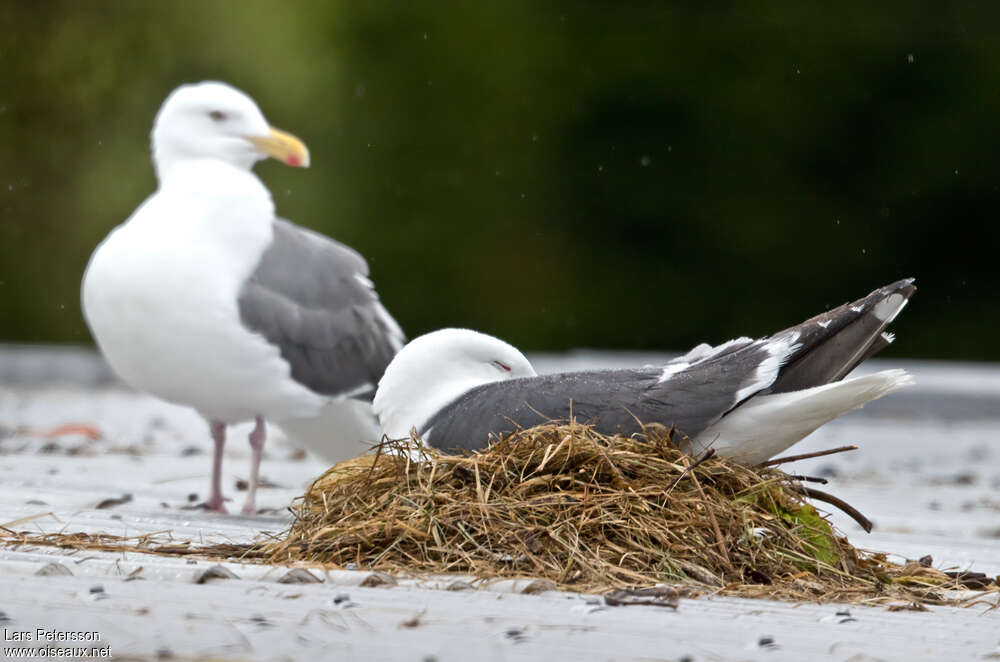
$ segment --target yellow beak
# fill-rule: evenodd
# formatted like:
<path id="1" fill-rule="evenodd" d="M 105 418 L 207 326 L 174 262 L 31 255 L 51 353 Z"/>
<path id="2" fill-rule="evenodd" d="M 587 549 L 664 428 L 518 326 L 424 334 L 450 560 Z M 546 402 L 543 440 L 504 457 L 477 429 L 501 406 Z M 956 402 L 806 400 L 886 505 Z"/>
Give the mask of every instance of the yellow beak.
<path id="1" fill-rule="evenodd" d="M 270 127 L 268 136 L 248 138 L 260 151 L 268 156 L 281 161 L 290 166 L 297 167 L 308 167 L 310 163 L 309 151 L 302 141 L 289 133 Z"/>

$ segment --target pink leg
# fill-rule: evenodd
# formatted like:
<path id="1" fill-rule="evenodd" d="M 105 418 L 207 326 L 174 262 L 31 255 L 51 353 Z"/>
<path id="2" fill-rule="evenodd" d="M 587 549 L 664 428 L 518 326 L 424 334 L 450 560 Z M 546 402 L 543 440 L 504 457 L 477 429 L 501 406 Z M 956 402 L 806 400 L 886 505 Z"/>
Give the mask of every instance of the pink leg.
<path id="1" fill-rule="evenodd" d="M 225 424 L 218 421 L 210 421 L 210 427 L 211 435 L 214 442 L 213 467 L 212 472 L 211 494 L 205 505 L 210 510 L 224 513 L 227 512 L 224 503 L 221 486 L 221 471 L 224 443 L 225 445 Z"/>
<path id="2" fill-rule="evenodd" d="M 248 491 L 247 498 L 241 512 L 245 515 L 251 515 L 256 514 L 255 501 L 255 494 L 257 489 L 259 477 L 259 468 L 262 458 L 262 452 L 266 437 L 266 428 L 262 417 L 257 415 L 255 427 L 248 437 L 252 451 L 251 470 L 248 485 Z"/>

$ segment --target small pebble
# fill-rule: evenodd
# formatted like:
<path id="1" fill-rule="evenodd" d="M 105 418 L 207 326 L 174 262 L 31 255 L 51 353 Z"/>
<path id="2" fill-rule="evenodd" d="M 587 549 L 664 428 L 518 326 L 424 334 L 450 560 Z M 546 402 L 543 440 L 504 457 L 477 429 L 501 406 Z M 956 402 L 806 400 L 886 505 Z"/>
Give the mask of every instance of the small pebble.
<path id="1" fill-rule="evenodd" d="M 843 609 L 836 612 L 836 616 L 839 618 L 838 623 L 842 624 L 850 622 L 857 622 L 857 619 L 852 617 L 851 612 L 847 609 Z"/>
<path id="2" fill-rule="evenodd" d="M 66 566 L 61 563 L 55 562 L 50 562 L 41 567 L 35 574 L 38 576 L 72 576 L 72 572 Z"/>
<path id="3" fill-rule="evenodd" d="M 194 583 L 199 584 L 204 584 L 214 580 L 238 580 L 239 576 L 231 570 L 221 564 L 217 564 L 198 574 L 194 579 Z"/>
<path id="4" fill-rule="evenodd" d="M 510 639 L 517 643 L 519 643 L 527 640 L 526 632 L 524 628 L 510 628 L 505 631 L 505 636 Z"/>
<path id="5" fill-rule="evenodd" d="M 333 599 L 333 604 L 339 608 L 344 609 L 350 609 L 358 606 L 359 605 L 351 600 L 349 594 L 343 593 L 336 595 Z"/>
<path id="6" fill-rule="evenodd" d="M 260 627 L 270 627 L 274 625 L 266 619 L 263 615 L 255 615 L 250 618 L 250 621 Z"/>
<path id="7" fill-rule="evenodd" d="M 975 473 L 969 472 L 962 472 L 955 475 L 952 479 L 952 483 L 955 485 L 974 485 L 977 481 L 978 477 Z"/>
<path id="8" fill-rule="evenodd" d="M 298 584 L 321 583 L 321 579 L 304 568 L 294 568 L 278 580 L 278 583 L 285 584 Z"/>

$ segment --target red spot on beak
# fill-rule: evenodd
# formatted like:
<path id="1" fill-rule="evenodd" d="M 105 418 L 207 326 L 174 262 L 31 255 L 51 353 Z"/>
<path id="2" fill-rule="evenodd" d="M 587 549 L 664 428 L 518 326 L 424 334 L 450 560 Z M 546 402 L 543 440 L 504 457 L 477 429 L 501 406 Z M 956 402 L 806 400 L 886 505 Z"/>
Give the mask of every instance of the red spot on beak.
<path id="1" fill-rule="evenodd" d="M 286 165 L 294 167 L 298 167 L 302 165 L 302 161 L 300 157 L 296 155 L 289 155 L 286 159 Z"/>

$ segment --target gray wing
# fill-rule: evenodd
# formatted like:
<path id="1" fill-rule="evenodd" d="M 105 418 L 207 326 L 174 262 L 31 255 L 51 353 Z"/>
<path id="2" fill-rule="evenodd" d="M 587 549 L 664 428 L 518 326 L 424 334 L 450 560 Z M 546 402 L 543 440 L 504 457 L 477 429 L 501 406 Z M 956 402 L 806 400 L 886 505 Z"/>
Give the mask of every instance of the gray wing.
<path id="1" fill-rule="evenodd" d="M 273 226 L 273 239 L 255 270 L 241 288 L 238 303 L 242 323 L 279 347 L 283 358 L 290 364 L 292 377 L 315 392 L 370 399 L 387 365 L 404 342 L 402 331 L 380 302 L 368 275 L 368 265 L 357 252 L 337 242 L 281 219 L 275 219 Z"/>
<path id="2" fill-rule="evenodd" d="M 892 338 L 884 330 L 916 289 L 911 278 L 885 286 L 856 301 L 851 302 L 764 339 L 740 338 L 715 347 L 701 345 L 659 369 L 595 371 L 559 374 L 490 383 L 470 390 L 435 415 L 421 429 L 433 445 L 446 449 L 477 449 L 485 447 L 491 434 L 497 436 L 520 427 L 528 427 L 552 419 L 568 419 L 571 413 L 578 421 L 594 423 L 605 434 L 637 432 L 639 421 L 673 426 L 692 439 L 753 395 L 803 389 L 840 379 L 866 358 L 888 345 Z"/>
<path id="3" fill-rule="evenodd" d="M 894 336 L 885 330 L 916 290 L 912 277 L 898 281 L 875 290 L 865 297 L 842 305 L 775 334 L 773 338 L 794 338 L 794 344 L 782 358 L 780 370 L 771 384 L 762 384 L 761 394 L 787 392 L 804 389 L 840 380 L 865 360 L 891 344 Z M 739 338 L 715 347 L 704 344 L 697 346 L 686 354 L 667 363 L 665 367 L 668 373 L 681 371 L 701 361 L 718 360 L 745 347 L 767 341 Z"/>
<path id="4" fill-rule="evenodd" d="M 633 433 L 641 429 L 637 421 L 673 426 L 691 438 L 715 422 L 745 398 L 748 390 L 756 390 L 761 379 L 760 366 L 773 358 L 769 343 L 759 341 L 754 344 L 690 366 L 664 380 L 660 369 L 608 370 L 565 373 L 494 382 L 471 389 L 433 416 L 420 430 L 435 447 L 448 450 L 485 448 L 491 435 L 500 436 L 519 427 L 526 428 L 552 419 L 568 419 L 571 415 L 579 422 L 593 423 L 604 434 Z"/>

